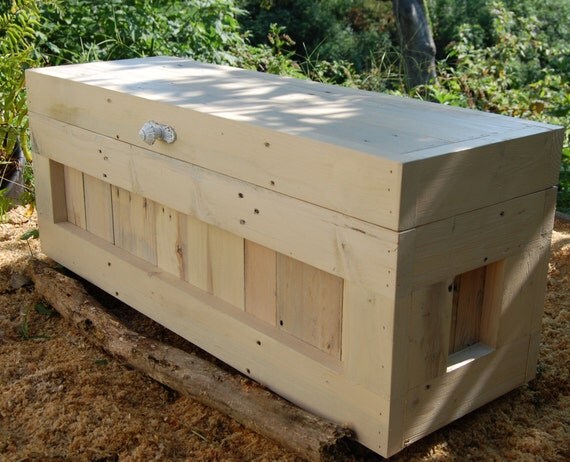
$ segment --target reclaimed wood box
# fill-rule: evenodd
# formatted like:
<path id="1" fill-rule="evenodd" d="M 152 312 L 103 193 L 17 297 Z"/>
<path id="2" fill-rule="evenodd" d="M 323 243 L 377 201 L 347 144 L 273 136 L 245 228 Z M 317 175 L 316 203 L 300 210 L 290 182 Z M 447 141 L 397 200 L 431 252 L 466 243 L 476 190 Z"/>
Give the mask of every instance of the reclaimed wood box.
<path id="1" fill-rule="evenodd" d="M 535 375 L 562 135 L 558 127 L 401 98 L 176 59 L 160 57 L 29 70 L 27 78 L 41 240 L 45 254 L 300 406 L 355 430 L 359 442 L 387 457 L 425 435 L 531 379 Z M 148 120 L 172 127 L 176 141 L 146 144 L 138 133 Z"/>

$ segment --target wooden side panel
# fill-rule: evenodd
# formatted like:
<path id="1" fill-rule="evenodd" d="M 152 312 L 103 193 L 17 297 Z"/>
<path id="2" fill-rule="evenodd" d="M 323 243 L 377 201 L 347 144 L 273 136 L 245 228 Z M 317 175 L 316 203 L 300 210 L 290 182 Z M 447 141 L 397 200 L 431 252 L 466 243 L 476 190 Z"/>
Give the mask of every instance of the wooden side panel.
<path id="1" fill-rule="evenodd" d="M 85 208 L 86 220 L 86 230 L 104 239 L 109 242 L 114 242 L 113 215 L 111 191 L 111 185 L 84 173 Z"/>
<path id="2" fill-rule="evenodd" d="M 246 239 L 245 244 L 245 311 L 272 325 L 276 325 L 277 307 L 277 280 L 276 267 L 277 255 L 275 251 Z"/>
<path id="3" fill-rule="evenodd" d="M 211 278 L 211 292 L 225 301 L 242 310 L 244 309 L 244 239 L 214 226 L 208 226 L 208 244 L 209 266 Z"/>
<path id="4" fill-rule="evenodd" d="M 446 281 L 414 291 L 412 295 L 412 308 L 410 319 L 409 337 L 410 341 L 408 352 L 409 356 L 408 367 L 409 387 L 415 387 L 445 373 L 447 365 L 453 297 L 451 281 Z"/>
<path id="5" fill-rule="evenodd" d="M 83 229 L 86 227 L 85 202 L 83 178 L 83 174 L 82 172 L 66 166 L 64 167 L 65 185 L 65 193 L 67 212 L 67 218 L 69 222 Z"/>
<path id="6" fill-rule="evenodd" d="M 527 335 L 517 341 L 477 358 L 458 368 L 410 390 L 408 394 L 407 407 L 405 414 L 404 444 L 408 445 L 437 429 L 524 383 L 526 359 L 529 340 Z"/>
<path id="7" fill-rule="evenodd" d="M 340 357 L 343 280 L 335 276 L 312 267 L 292 258 L 279 254 L 277 258 L 277 281 L 278 319 L 280 327 L 287 332 L 324 351 L 336 357 Z"/>
<path id="8" fill-rule="evenodd" d="M 449 355 L 476 343 L 480 341 L 481 325 L 485 291 L 486 271 L 486 267 L 482 267 L 460 275 L 455 278 L 453 282 L 453 305 L 449 346 Z"/>
<path id="9" fill-rule="evenodd" d="M 115 244 L 120 248 L 126 250 L 152 264 L 156 265 L 157 261 L 156 234 L 156 225 L 155 202 L 113 185 L 112 191 Z"/>

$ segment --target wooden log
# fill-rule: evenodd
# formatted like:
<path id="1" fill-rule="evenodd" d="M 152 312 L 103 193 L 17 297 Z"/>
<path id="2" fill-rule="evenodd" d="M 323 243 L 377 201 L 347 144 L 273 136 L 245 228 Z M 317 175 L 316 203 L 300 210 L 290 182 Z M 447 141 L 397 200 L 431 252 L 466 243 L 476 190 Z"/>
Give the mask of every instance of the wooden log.
<path id="1" fill-rule="evenodd" d="M 24 272 L 34 283 L 38 293 L 69 322 L 77 328 L 91 341 L 115 357 L 165 385 L 188 397 L 228 415 L 246 427 L 270 439 L 310 461 L 342 461 L 346 455 L 346 444 L 352 435 L 349 429 L 326 421 L 297 407 L 244 377 L 225 371 L 212 363 L 195 355 L 146 337 L 127 328 L 111 315 L 90 295 L 78 281 L 60 273 L 45 263 L 31 258 Z"/>

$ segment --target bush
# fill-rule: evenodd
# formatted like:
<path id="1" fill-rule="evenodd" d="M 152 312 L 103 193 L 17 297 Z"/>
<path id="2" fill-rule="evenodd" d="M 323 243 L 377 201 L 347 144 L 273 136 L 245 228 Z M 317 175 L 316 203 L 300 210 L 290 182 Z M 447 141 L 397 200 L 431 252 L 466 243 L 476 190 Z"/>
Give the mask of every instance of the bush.
<path id="1" fill-rule="evenodd" d="M 52 7 L 43 8 L 44 25 L 40 38 L 41 49 L 51 64 L 119 59 L 146 56 L 165 55 L 184 56 L 215 63 L 235 63 L 236 50 L 246 47 L 237 18 L 241 11 L 232 0 L 199 0 L 191 2 L 181 2 L 174 0 L 68 0 L 63 10 Z"/>
<path id="2" fill-rule="evenodd" d="M 282 26 L 294 42 L 296 55 L 311 63 L 322 61 L 344 63 L 349 62 L 359 72 L 369 69 L 375 56 L 390 45 L 393 31 L 393 21 L 390 1 L 346 0 L 315 1 L 311 0 L 240 0 L 239 5 L 250 13 L 241 19 L 244 28 L 250 32 L 252 43 L 257 45 L 265 42 L 271 24 Z"/>

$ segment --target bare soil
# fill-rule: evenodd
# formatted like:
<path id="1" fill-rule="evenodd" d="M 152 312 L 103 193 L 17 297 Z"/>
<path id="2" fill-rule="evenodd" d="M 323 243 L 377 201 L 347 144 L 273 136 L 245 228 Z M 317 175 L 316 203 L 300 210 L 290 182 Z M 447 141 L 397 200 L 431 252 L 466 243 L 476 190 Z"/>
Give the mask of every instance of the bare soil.
<path id="1" fill-rule="evenodd" d="M 41 254 L 38 239 L 20 240 L 22 234 L 36 227 L 35 217 L 21 207 L 10 212 L 0 227 L 0 461 L 87 461 L 91 462 L 118 461 L 272 461 L 295 462 L 302 460 L 268 440 L 246 429 L 228 417 L 181 396 L 112 358 L 94 346 L 40 299 L 34 288 L 21 274 L 29 256 Z M 543 324 L 543 337 L 536 379 L 425 438 L 391 459 L 395 461 L 501 461 L 505 460 L 564 462 L 570 460 L 570 223 L 556 221 Z M 192 346 L 134 311 L 119 305 L 109 298 L 102 297 L 107 306 L 133 329 L 182 348 L 195 350 Z M 360 448 L 353 448 L 353 461 L 378 461 L 383 459 Z"/>

